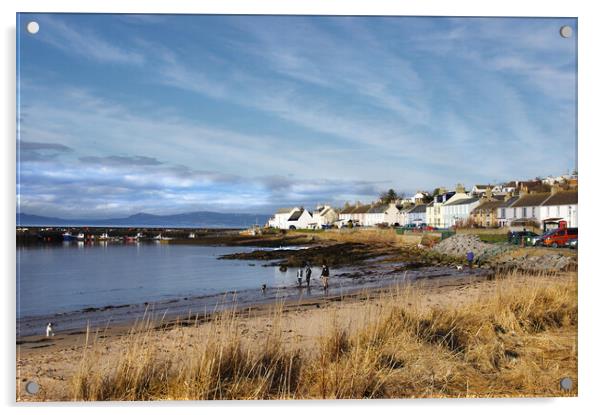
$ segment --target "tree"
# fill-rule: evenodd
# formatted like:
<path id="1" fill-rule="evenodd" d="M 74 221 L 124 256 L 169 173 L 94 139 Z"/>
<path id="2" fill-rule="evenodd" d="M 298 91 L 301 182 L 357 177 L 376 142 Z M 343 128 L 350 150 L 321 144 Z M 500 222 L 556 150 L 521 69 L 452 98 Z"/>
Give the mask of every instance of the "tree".
<path id="1" fill-rule="evenodd" d="M 391 203 L 398 199 L 397 193 L 392 189 L 389 189 L 388 191 L 381 193 L 380 198 L 381 202 L 386 203 Z"/>
<path id="2" fill-rule="evenodd" d="M 443 189 L 438 187 L 434 189 L 432 193 L 433 196 L 437 196 L 443 193 Z"/>

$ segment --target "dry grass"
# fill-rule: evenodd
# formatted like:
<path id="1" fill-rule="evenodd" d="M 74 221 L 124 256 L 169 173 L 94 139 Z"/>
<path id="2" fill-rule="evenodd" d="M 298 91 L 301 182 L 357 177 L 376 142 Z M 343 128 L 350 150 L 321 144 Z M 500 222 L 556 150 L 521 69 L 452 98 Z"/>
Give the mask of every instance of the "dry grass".
<path id="1" fill-rule="evenodd" d="M 423 300 L 423 295 L 415 288 L 400 289 L 357 309 L 361 312 L 353 329 L 340 323 L 335 312 L 325 310 L 324 334 L 313 347 L 301 348 L 300 344 L 282 341 L 282 309 L 276 308 L 271 319 L 271 329 L 260 344 L 252 344 L 242 333 L 240 323 L 242 318 L 232 313 L 222 313 L 210 323 L 210 335 L 181 339 L 175 352 L 165 353 L 161 345 L 150 341 L 151 324 L 148 318 L 126 337 L 127 346 L 117 361 L 105 361 L 98 351 L 103 345 L 97 342 L 84 352 L 80 367 L 73 379 L 73 400 L 224 399 L 272 399 L 524 396 L 559 396 L 558 381 L 567 375 L 577 382 L 576 328 L 577 324 L 577 290 L 575 277 L 527 277 L 514 274 L 495 280 L 495 290 L 473 301 L 445 307 L 430 307 Z M 576 395 L 576 387 L 569 394 Z"/>
<path id="2" fill-rule="evenodd" d="M 394 229 L 344 229 L 335 229 L 327 231 L 313 233 L 312 236 L 318 239 L 340 242 L 368 243 L 372 244 L 377 243 L 399 243 L 399 238 Z M 306 234 L 298 231 L 289 231 L 291 235 L 298 234 Z"/>

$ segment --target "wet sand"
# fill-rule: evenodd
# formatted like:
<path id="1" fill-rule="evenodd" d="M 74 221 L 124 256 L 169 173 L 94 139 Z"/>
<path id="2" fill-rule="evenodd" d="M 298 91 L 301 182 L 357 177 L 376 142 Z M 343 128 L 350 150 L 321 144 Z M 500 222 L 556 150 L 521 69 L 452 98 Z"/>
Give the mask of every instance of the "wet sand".
<path id="1" fill-rule="evenodd" d="M 305 286 L 305 280 L 302 287 L 292 285 L 281 287 L 268 287 L 265 292 L 260 289 L 227 292 L 211 295 L 190 296 L 151 303 L 131 304 L 117 304 L 100 307 L 90 307 L 71 312 L 20 318 L 17 325 L 17 345 L 25 344 L 29 338 L 44 334 L 47 322 L 53 322 L 57 334 L 82 332 L 89 328 L 94 330 L 112 326 L 130 325 L 148 313 L 170 320 L 192 316 L 205 318 L 214 312 L 234 307 L 247 308 L 283 301 L 290 302 L 301 302 L 321 299 L 325 296 L 334 297 L 356 293 L 360 291 L 384 288 L 394 284 L 407 283 L 427 278 L 438 278 L 463 275 L 468 271 L 459 271 L 455 268 L 447 266 L 424 266 L 414 269 L 414 265 L 402 262 L 382 262 L 383 257 L 374 257 L 361 265 L 331 270 L 330 287 L 326 294 L 323 290 L 315 269 L 309 289 Z M 474 269 L 473 274 L 485 274 L 490 271 Z"/>

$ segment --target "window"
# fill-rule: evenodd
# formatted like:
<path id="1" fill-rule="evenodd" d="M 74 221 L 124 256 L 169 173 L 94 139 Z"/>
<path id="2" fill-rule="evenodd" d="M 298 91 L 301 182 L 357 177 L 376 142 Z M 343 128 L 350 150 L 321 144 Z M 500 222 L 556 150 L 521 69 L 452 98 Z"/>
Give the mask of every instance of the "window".
<path id="1" fill-rule="evenodd" d="M 527 217 L 527 209 L 528 208 L 524 207 L 522 209 L 522 217 L 525 218 Z"/>
<path id="2" fill-rule="evenodd" d="M 536 216 L 536 209 L 537 208 L 533 207 L 532 206 L 531 217 L 535 218 Z"/>
<path id="3" fill-rule="evenodd" d="M 559 216 L 560 216 L 560 206 L 557 206 L 556 211 L 556 215 Z"/>
<path id="4" fill-rule="evenodd" d="M 506 213 L 505 208 L 501 208 L 501 215 L 500 215 L 502 219 L 505 219 L 506 217 Z"/>

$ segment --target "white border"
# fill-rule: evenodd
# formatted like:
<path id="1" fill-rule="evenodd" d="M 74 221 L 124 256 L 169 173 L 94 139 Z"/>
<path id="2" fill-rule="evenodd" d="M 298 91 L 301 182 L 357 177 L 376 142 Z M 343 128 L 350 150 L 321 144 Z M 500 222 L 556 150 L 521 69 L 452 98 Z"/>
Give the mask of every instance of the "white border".
<path id="1" fill-rule="evenodd" d="M 316 1 L 239 0 L 207 1 L 166 0 L 111 0 L 97 1 L 55 0 L 51 2 L 39 0 L 6 0 L 0 3 L 2 26 L 2 100 L 3 132 L 2 149 L 2 237 L 0 246 L 3 286 L 1 303 L 4 307 L 2 332 L 2 402 L 10 411 L 17 410 L 28 412 L 42 409 L 47 414 L 80 413 L 81 407 L 70 405 L 52 405 L 38 406 L 15 404 L 14 332 L 15 320 L 15 255 L 14 236 L 15 214 L 15 12 L 92 12 L 270 14 L 443 15 L 470 16 L 567 16 L 579 18 L 579 124 L 580 220 L 582 227 L 580 248 L 579 309 L 579 398 L 567 399 L 437 400 L 308 402 L 212 403 L 187 403 L 125 404 L 109 405 L 115 414 L 125 413 L 130 408 L 142 409 L 147 413 L 164 413 L 170 406 L 179 411 L 192 405 L 195 412 L 216 411 L 234 412 L 247 414 L 286 411 L 288 415 L 323 409 L 359 413 L 374 409 L 393 412 L 406 411 L 491 414 L 521 411 L 544 411 L 548 414 L 588 412 L 600 399 L 600 356 L 602 352 L 600 296 L 602 276 L 596 263 L 595 242 L 601 247 L 600 238 L 595 237 L 600 216 L 594 209 L 601 207 L 600 141 L 601 95 L 600 80 L 602 69 L 600 59 L 601 22 L 593 1 L 558 1 L 532 2 L 512 0 L 490 2 L 471 0 L 438 1 L 428 0 L 396 1 L 374 0 L 370 1 L 344 0 Z M 105 413 L 108 405 L 86 405 L 86 412 Z M 550 155 L 550 162 L 562 155 Z"/>

